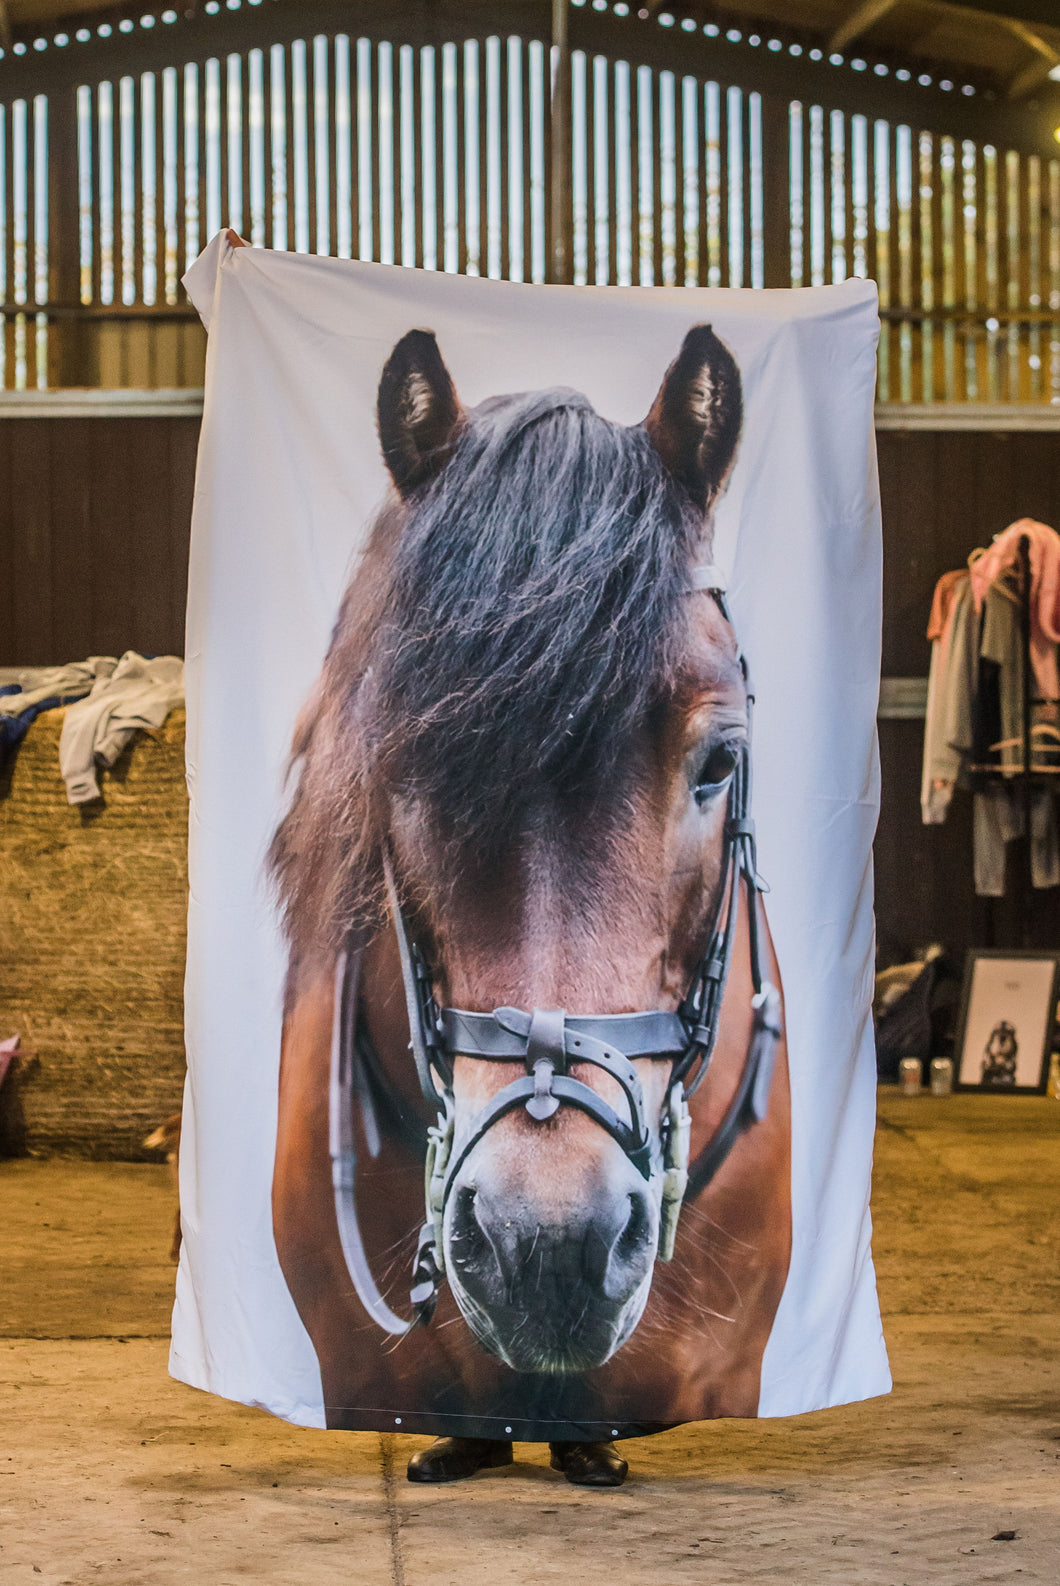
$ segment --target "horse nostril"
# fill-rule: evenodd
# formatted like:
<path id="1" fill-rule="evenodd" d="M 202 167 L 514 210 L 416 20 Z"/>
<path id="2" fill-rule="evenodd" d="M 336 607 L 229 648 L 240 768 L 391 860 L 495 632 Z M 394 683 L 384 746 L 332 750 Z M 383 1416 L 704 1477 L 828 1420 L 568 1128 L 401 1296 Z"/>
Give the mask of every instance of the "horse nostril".
<path id="1" fill-rule="evenodd" d="M 451 1259 L 462 1268 L 472 1267 L 481 1263 L 490 1253 L 490 1244 L 478 1218 L 475 1204 L 477 1191 L 474 1185 L 463 1185 L 456 1190 L 451 1218 L 449 1243 Z"/>
<path id="2" fill-rule="evenodd" d="M 651 1234 L 650 1219 L 647 1196 L 636 1192 L 629 1195 L 630 1208 L 627 1222 L 615 1244 L 615 1255 L 624 1262 L 632 1262 L 638 1257 Z"/>

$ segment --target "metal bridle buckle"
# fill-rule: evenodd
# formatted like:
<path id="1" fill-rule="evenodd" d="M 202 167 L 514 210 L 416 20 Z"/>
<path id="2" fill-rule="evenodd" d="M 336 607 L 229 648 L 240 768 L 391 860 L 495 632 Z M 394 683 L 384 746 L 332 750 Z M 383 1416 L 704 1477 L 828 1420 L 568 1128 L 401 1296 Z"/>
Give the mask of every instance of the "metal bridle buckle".
<path id="1" fill-rule="evenodd" d="M 538 1122 L 543 1122 L 555 1114 L 561 1103 L 552 1090 L 552 1082 L 557 1072 L 566 1072 L 565 1029 L 565 1014 L 563 1010 L 545 1010 L 535 1008 L 532 1012 L 527 1037 L 526 1070 L 534 1078 L 534 1094 L 525 1104 L 526 1112 Z"/>
<path id="2" fill-rule="evenodd" d="M 668 1262 L 672 1260 L 680 1214 L 688 1183 L 688 1170 L 690 1155 L 691 1116 L 682 1082 L 671 1086 L 666 1124 L 664 1168 L 657 1261 Z"/>

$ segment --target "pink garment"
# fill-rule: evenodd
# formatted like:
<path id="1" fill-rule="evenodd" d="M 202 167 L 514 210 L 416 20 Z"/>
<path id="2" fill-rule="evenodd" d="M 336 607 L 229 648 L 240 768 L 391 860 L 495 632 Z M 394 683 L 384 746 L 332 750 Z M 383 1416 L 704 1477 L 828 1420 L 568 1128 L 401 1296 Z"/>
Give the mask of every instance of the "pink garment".
<path id="1" fill-rule="evenodd" d="M 1056 645 L 1060 640 L 1060 536 L 1051 527 L 1025 517 L 1013 523 L 996 537 L 991 545 L 971 568 L 971 581 L 976 610 L 980 610 L 988 588 L 1005 571 L 1017 563 L 1020 538 L 1025 534 L 1030 542 L 1031 590 L 1030 608 L 1031 624 L 1031 661 L 1040 695 L 1052 702 L 1060 698 L 1060 675 L 1058 671 Z"/>

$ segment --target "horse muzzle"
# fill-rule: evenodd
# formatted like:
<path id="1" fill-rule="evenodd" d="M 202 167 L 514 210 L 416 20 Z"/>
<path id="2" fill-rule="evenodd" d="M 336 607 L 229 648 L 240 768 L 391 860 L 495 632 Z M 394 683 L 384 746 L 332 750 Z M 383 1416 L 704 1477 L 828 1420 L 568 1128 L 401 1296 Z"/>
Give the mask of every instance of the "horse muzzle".
<path id="1" fill-rule="evenodd" d="M 515 1370 L 548 1374 L 580 1372 L 603 1364 L 630 1337 L 646 1305 L 659 1236 L 659 1207 L 653 1191 L 613 1143 L 604 1138 L 575 1190 L 567 1178 L 550 1181 L 546 1153 L 513 1150 L 502 1129 L 497 1140 L 483 1141 L 467 1162 L 450 1194 L 443 1230 L 446 1271 L 460 1310 L 480 1341 Z"/>

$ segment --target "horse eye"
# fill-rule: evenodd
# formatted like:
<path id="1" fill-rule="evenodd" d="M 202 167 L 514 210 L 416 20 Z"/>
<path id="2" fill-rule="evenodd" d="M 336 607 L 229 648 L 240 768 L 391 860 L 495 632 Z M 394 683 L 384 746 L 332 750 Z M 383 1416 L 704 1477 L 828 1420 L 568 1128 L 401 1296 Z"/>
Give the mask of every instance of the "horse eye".
<path id="1" fill-rule="evenodd" d="M 735 771 L 739 758 L 739 751 L 730 744 L 717 744 L 709 752 L 697 776 L 695 791 L 695 796 L 699 802 L 704 802 L 719 793 Z"/>

